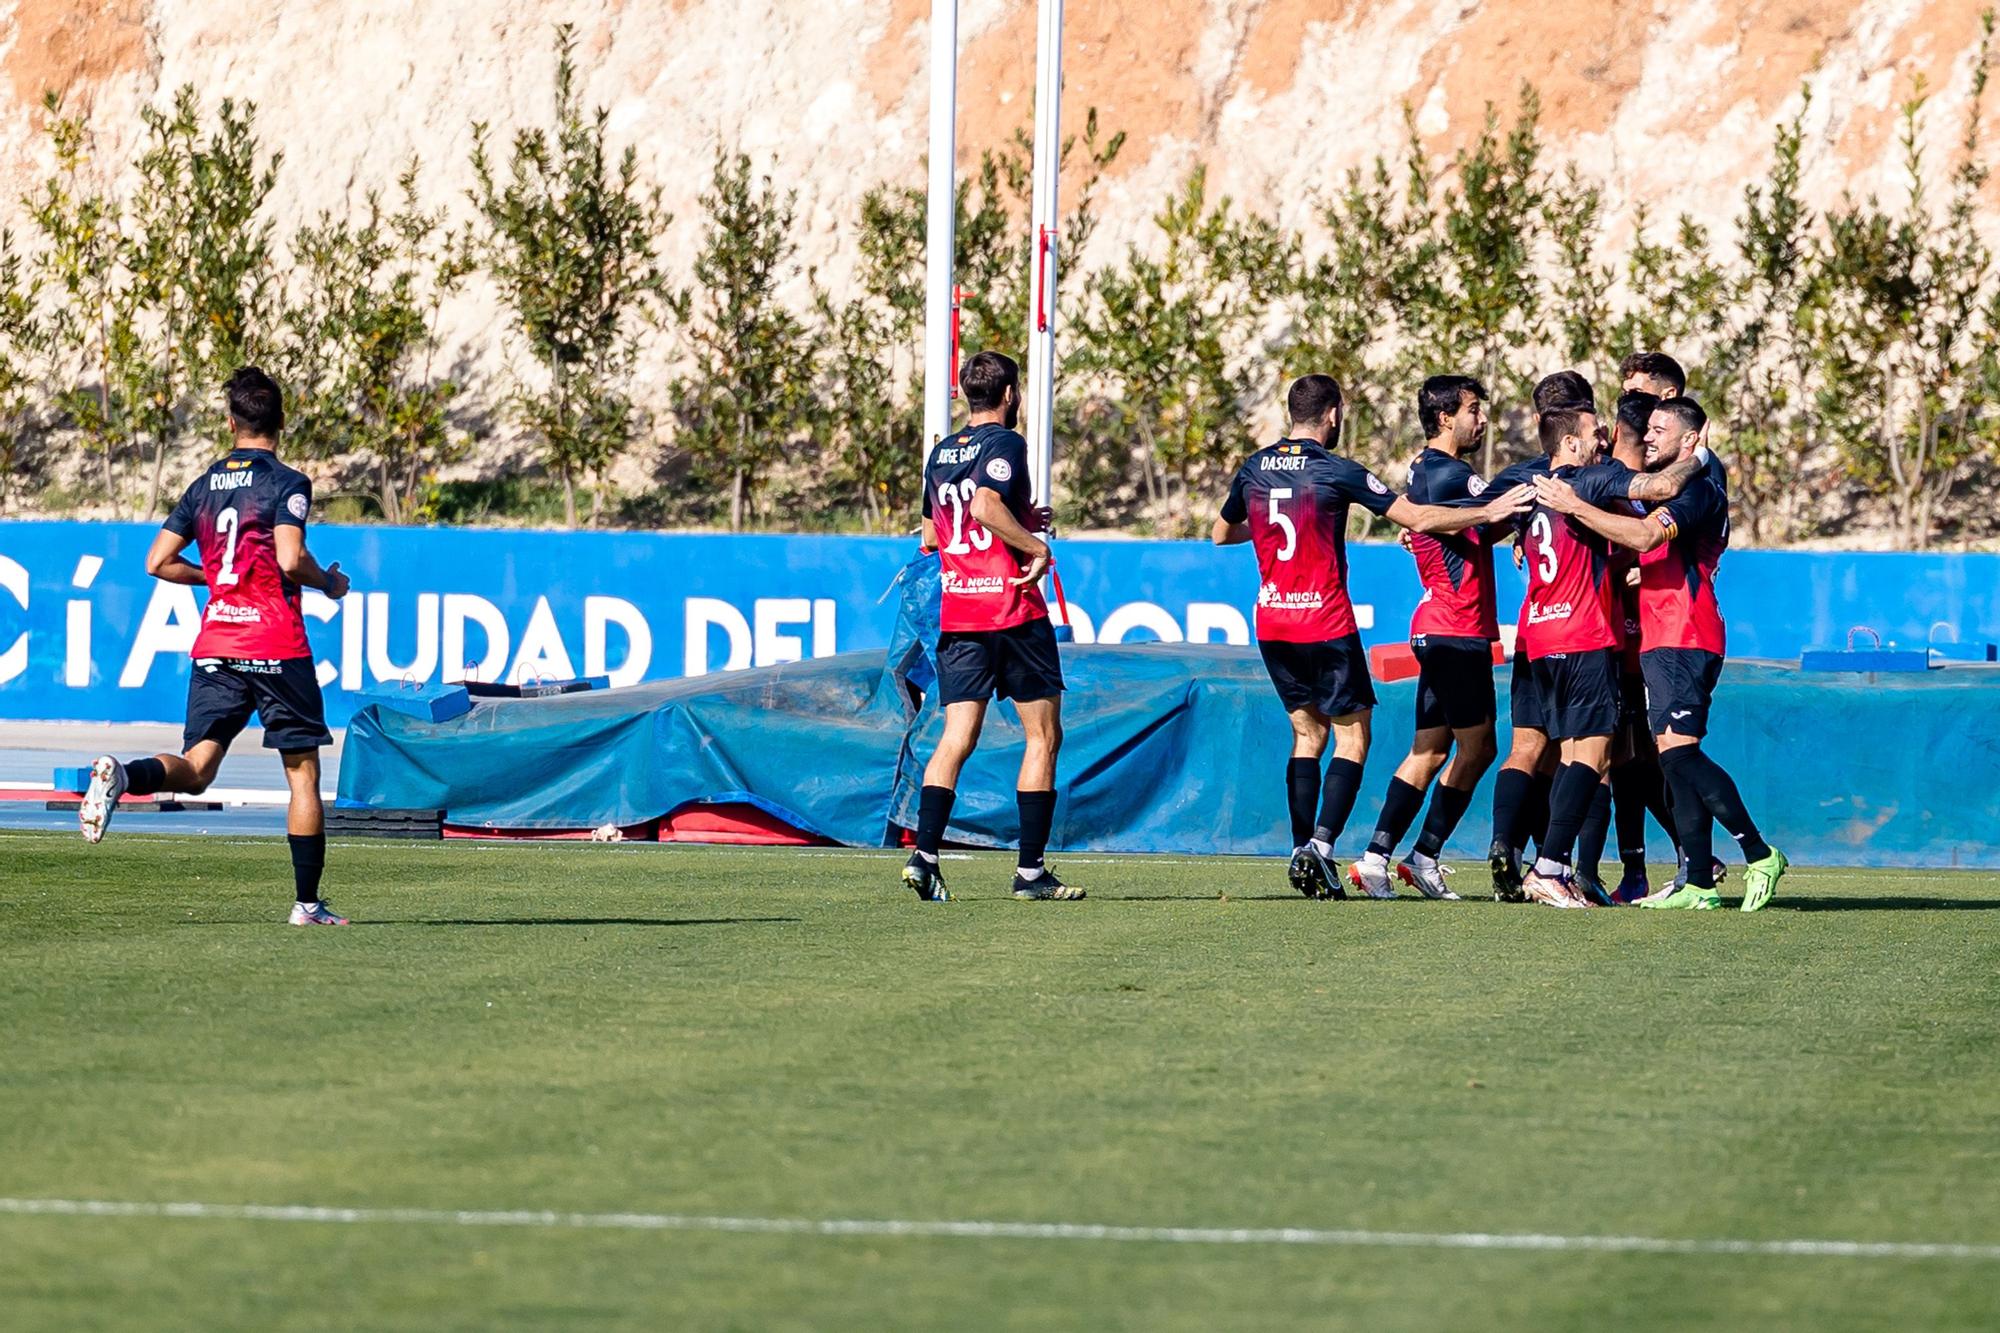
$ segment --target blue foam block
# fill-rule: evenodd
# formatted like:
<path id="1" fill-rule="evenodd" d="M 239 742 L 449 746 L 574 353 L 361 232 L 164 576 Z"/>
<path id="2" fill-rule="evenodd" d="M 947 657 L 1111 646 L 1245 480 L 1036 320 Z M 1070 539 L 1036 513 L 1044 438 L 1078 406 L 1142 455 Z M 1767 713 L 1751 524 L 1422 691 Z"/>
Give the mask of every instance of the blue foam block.
<path id="1" fill-rule="evenodd" d="M 446 685 L 427 682 L 385 682 L 354 692 L 358 698 L 391 710 L 431 722 L 448 721 L 469 712 L 472 706 L 469 694 L 464 685 Z"/>
<path id="2" fill-rule="evenodd" d="M 1800 665 L 1801 671 L 1882 673 L 1903 672 L 1922 672 L 1930 669 L 1931 661 L 1928 651 L 1887 648 L 1872 648 L 1859 650 L 1827 649 L 1810 649 L 1801 654 Z"/>
<path id="3" fill-rule="evenodd" d="M 83 793 L 89 788 L 91 769 L 87 767 L 59 767 L 54 769 L 52 781 L 56 790 L 66 792 Z"/>
<path id="4" fill-rule="evenodd" d="M 2000 659 L 2000 654 L 1996 654 L 1996 644 L 1973 642 L 1955 643 L 1932 643 L 1928 649 L 1936 658 L 1949 662 L 1993 662 Z"/>

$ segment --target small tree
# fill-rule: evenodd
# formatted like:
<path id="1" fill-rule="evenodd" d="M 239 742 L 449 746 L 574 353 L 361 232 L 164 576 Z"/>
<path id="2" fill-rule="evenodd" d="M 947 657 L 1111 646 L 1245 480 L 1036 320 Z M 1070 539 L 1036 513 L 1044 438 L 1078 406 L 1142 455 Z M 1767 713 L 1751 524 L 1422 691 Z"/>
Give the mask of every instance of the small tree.
<path id="1" fill-rule="evenodd" d="M 11 231 L 0 230 L 0 514 L 8 509 L 17 483 L 37 471 L 32 445 L 42 426 L 41 412 L 45 383 L 44 367 L 50 347 L 50 324 L 40 310 L 41 276 L 24 260 Z"/>
<path id="2" fill-rule="evenodd" d="M 691 367 L 674 391 L 677 442 L 707 477 L 730 484 L 730 530 L 740 530 L 754 506 L 755 487 L 766 468 L 808 433 L 817 348 L 803 320 L 784 304 L 779 288 L 797 276 L 793 234 L 796 192 L 780 193 L 769 176 L 755 177 L 748 155 L 718 152 L 709 191 L 700 200 L 710 222 L 694 268 L 696 284 L 686 299 L 690 316 L 686 328 Z"/>
<path id="3" fill-rule="evenodd" d="M 667 280 L 656 258 L 655 239 L 671 222 L 656 187 L 641 182 L 634 148 L 613 159 L 608 149 L 608 110 L 584 111 L 578 92 L 574 25 L 556 28 L 556 71 L 553 126 L 517 130 L 502 182 L 486 122 L 475 124 L 471 163 L 476 181 L 470 197 L 485 228 L 477 253 L 511 311 L 515 331 L 538 368 L 537 382 L 520 386 L 512 399 L 518 420 L 541 445 L 544 462 L 562 478 L 565 523 L 576 523 L 575 485 L 579 477 L 595 477 L 591 522 L 600 514 L 604 473 L 635 435 L 641 416 L 623 388 L 634 364 L 641 321 L 673 310 Z"/>
<path id="4" fill-rule="evenodd" d="M 399 178 L 400 206 L 386 215 L 380 197 L 371 193 L 359 225 L 322 214 L 316 223 L 301 229 L 293 244 L 297 288 L 287 303 L 285 361 L 295 400 L 291 433 L 296 446 L 321 457 L 348 457 L 364 471 L 385 521 L 405 522 L 417 513 L 425 477 L 464 454 L 448 426 L 447 411 L 460 386 L 437 373 L 440 310 L 473 268 L 467 236 L 445 227 L 444 215 L 421 207 L 417 182 L 420 165 L 413 159 Z"/>

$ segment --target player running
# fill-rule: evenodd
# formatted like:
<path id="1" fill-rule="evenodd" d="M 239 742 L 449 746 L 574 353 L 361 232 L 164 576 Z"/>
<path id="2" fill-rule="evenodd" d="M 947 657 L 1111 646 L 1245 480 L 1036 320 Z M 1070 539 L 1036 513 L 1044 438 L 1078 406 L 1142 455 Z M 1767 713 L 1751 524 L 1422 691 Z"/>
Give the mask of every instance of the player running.
<path id="1" fill-rule="evenodd" d="M 938 857 L 963 767 L 977 745 L 991 698 L 1013 699 L 1026 743 L 1018 779 L 1019 855 L 1011 892 L 1023 900 L 1078 900 L 1086 891 L 1062 882 L 1044 862 L 1056 805 L 1055 768 L 1061 741 L 1060 701 L 1064 686 L 1055 636 L 1039 584 L 1050 563 L 1050 549 L 1036 533 L 1048 530 L 1048 512 L 1033 505 L 1025 440 L 1015 431 L 1020 411 L 1018 367 L 1009 357 L 986 350 L 968 359 L 959 378 L 971 413 L 966 428 L 936 445 L 924 470 L 923 547 L 940 552 L 942 603 L 937 655 L 939 700 L 944 714 L 944 734 L 924 773 L 914 850 L 901 875 L 922 901 L 949 900 Z"/>
<path id="2" fill-rule="evenodd" d="M 1603 510 L 1589 495 L 1545 481 L 1537 484 L 1542 504 L 1569 515 L 1595 533 L 1640 552 L 1642 657 L 1650 721 L 1673 800 L 1673 814 L 1685 855 L 1686 885 L 1645 907 L 1710 910 L 1722 905 L 1714 886 L 1711 816 L 1741 845 L 1747 862 L 1742 911 L 1758 911 L 1768 904 L 1789 862 L 1762 838 L 1730 776 L 1700 749 L 1726 646 L 1725 628 L 1715 593 L 1715 576 L 1729 536 L 1727 491 L 1720 462 L 1704 458 L 1704 474 L 1680 496 L 1642 518 Z M 1646 441 L 1648 466 L 1656 467 L 1705 454 L 1699 443 L 1707 416 L 1693 399 L 1666 399 L 1654 412 Z"/>
<path id="3" fill-rule="evenodd" d="M 1437 857 L 1469 806 L 1473 791 L 1496 755 L 1492 645 L 1498 638 L 1491 530 L 1475 527 L 1452 535 L 1412 534 L 1407 540 L 1425 590 L 1411 621 L 1411 644 L 1419 665 L 1413 745 L 1389 783 L 1375 831 L 1361 860 L 1349 868 L 1350 880 L 1372 897 L 1392 897 L 1390 857 L 1422 807 L 1425 788 L 1442 773 L 1410 859 L 1395 867 L 1395 874 L 1431 899 L 1458 900 Z M 1482 446 L 1487 429 L 1485 388 L 1475 379 L 1457 374 L 1427 378 L 1418 395 L 1418 413 L 1428 441 L 1410 468 L 1408 499 L 1419 505 L 1462 505 L 1475 501 L 1488 487 L 1465 459 Z"/>
<path id="4" fill-rule="evenodd" d="M 82 836 L 92 844 L 104 838 L 122 796 L 203 792 L 212 782 L 229 747 L 255 713 L 264 729 L 264 747 L 279 751 L 290 791 L 287 828 L 296 891 L 288 922 L 293 926 L 348 925 L 319 895 L 326 853 L 319 749 L 333 742 L 325 724 L 321 692 L 300 609 L 301 588 L 314 588 L 335 599 L 346 596 L 350 582 L 336 563 L 323 569 L 306 548 L 305 531 L 313 500 L 309 478 L 278 461 L 276 447 L 284 422 L 281 390 L 262 370 L 247 366 L 232 373 L 225 386 L 234 447 L 188 487 L 151 545 L 146 571 L 162 581 L 207 588 L 210 597 L 192 651 L 183 751 L 122 762 L 108 755 L 96 759 L 79 813 Z M 182 557 L 191 541 L 199 548 L 199 566 Z"/>
<path id="5" fill-rule="evenodd" d="M 1346 586 L 1345 527 L 1352 503 L 1415 532 L 1438 534 L 1505 520 L 1526 507 L 1533 492 L 1525 485 L 1475 508 L 1420 504 L 1396 495 L 1366 468 L 1333 452 L 1343 416 L 1339 384 L 1327 375 L 1308 375 L 1293 383 L 1286 398 L 1290 423 L 1287 437 L 1249 456 L 1233 480 L 1212 535 L 1217 546 L 1253 542 L 1261 571 L 1255 630 L 1264 661 L 1292 724 L 1294 741 L 1287 771 L 1288 804 L 1295 850 L 1288 870 L 1294 888 L 1309 898 L 1344 898 L 1333 847 L 1355 802 L 1370 738 L 1370 712 L 1376 701 Z M 1335 754 L 1322 775 L 1320 763 L 1331 733 Z"/>

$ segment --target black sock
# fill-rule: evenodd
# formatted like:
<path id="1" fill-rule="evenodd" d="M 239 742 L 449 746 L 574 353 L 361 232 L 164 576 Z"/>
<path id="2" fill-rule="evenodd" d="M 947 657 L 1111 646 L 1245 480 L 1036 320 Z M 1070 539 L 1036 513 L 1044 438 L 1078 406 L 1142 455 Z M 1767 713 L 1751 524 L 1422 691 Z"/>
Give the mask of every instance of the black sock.
<path id="1" fill-rule="evenodd" d="M 934 860 L 937 856 L 955 799 L 955 789 L 927 785 L 921 788 L 918 826 L 916 832 L 916 849 Z"/>
<path id="2" fill-rule="evenodd" d="M 137 796 L 157 794 L 164 787 L 166 772 L 164 764 L 157 758 L 147 757 L 127 761 L 124 765 L 127 782 L 126 793 Z"/>
<path id="3" fill-rule="evenodd" d="M 1288 761 L 1287 770 L 1288 805 L 1294 848 L 1301 846 L 1311 837 L 1321 794 L 1321 775 L 1318 761 L 1311 758 L 1294 757 Z"/>
<path id="4" fill-rule="evenodd" d="M 1496 777 L 1494 789 L 1493 840 L 1518 850 L 1526 840 L 1519 832 L 1522 820 L 1522 808 L 1528 799 L 1534 779 L 1531 772 L 1503 767 Z"/>
<path id="5" fill-rule="evenodd" d="M 1052 790 L 1039 791 L 1017 791 L 1017 804 L 1020 826 L 1019 868 L 1036 869 L 1043 865 L 1046 847 L 1049 840 L 1057 794 Z"/>
<path id="6" fill-rule="evenodd" d="M 1575 865 L 1595 881 L 1599 879 L 1599 869 L 1611 821 L 1611 788 L 1601 781 L 1591 799 L 1576 845 Z"/>
<path id="7" fill-rule="evenodd" d="M 1685 860 L 1686 883 L 1691 887 L 1709 889 L 1714 888 L 1713 871 L 1712 817 L 1695 786 L 1689 761 L 1700 754 L 1692 746 L 1662 750 L 1661 763 L 1666 784 L 1672 795 L 1672 805 L 1680 847 Z"/>
<path id="8" fill-rule="evenodd" d="M 1674 811 L 1672 790 L 1666 779 L 1663 765 L 1657 758 L 1648 768 L 1648 785 L 1647 789 L 1648 809 L 1652 816 L 1667 833 L 1673 845 L 1677 858 L 1681 851 L 1678 821 Z"/>
<path id="9" fill-rule="evenodd" d="M 1754 862 L 1769 856 L 1770 850 L 1750 817 L 1733 780 L 1725 770 L 1696 746 L 1680 747 L 1692 756 L 1685 763 L 1695 789 L 1710 814 L 1740 846 L 1747 861 Z"/>
<path id="10" fill-rule="evenodd" d="M 1538 772 L 1533 776 L 1528 797 L 1523 806 L 1523 820 L 1517 831 L 1516 849 L 1524 848 L 1529 838 L 1535 842 L 1538 852 L 1548 840 L 1548 829 L 1552 818 L 1554 774 L 1545 775 Z"/>
<path id="11" fill-rule="evenodd" d="M 1363 774 L 1362 763 L 1336 757 L 1327 763 L 1322 788 L 1321 804 L 1312 833 L 1313 837 L 1330 845 L 1334 843 L 1342 831 L 1356 801 Z"/>
<path id="12" fill-rule="evenodd" d="M 1629 876 L 1643 875 L 1645 871 L 1646 820 L 1648 809 L 1646 790 L 1650 765 L 1645 759 L 1635 759 L 1612 768 L 1610 773 L 1618 851 L 1623 872 Z"/>
<path id="13" fill-rule="evenodd" d="M 1551 811 L 1546 836 L 1537 844 L 1538 857 L 1568 865 L 1578 836 L 1592 805 L 1595 792 L 1601 785 L 1599 776 L 1591 765 L 1572 761 L 1561 766 L 1552 782 L 1551 793 Z"/>
<path id="14" fill-rule="evenodd" d="M 325 834 L 321 833 L 306 835 L 287 835 L 295 879 L 295 899 L 301 903 L 315 903 L 319 901 L 319 886 L 325 862 Z"/>
<path id="15" fill-rule="evenodd" d="M 1387 857 L 1391 855 L 1423 807 L 1423 790 L 1393 776 L 1384 799 L 1376 828 L 1366 850 Z"/>
<path id="16" fill-rule="evenodd" d="M 1440 781 L 1433 790 L 1430 805 L 1414 849 L 1420 855 L 1436 858 L 1462 819 L 1472 801 L 1473 791 L 1453 788 Z"/>

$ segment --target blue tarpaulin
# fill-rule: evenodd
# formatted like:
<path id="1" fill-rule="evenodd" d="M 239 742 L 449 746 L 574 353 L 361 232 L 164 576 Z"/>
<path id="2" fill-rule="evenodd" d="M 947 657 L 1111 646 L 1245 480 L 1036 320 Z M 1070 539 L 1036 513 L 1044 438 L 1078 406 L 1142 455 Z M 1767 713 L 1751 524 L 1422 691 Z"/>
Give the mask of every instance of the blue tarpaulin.
<path id="1" fill-rule="evenodd" d="M 882 649 L 707 678 L 539 700 L 480 701 L 467 716 L 438 725 L 371 708 L 358 713 L 348 734 L 340 796 L 366 805 L 445 808 L 454 823 L 534 831 L 642 823 L 693 802 L 748 801 L 802 829 L 849 845 L 884 846 L 893 825 L 913 826 L 923 764 L 942 728 L 935 706 L 918 707 Z M 1733 775 L 1766 836 L 1802 864 L 2000 867 L 2000 669 L 1966 666 L 1910 677 L 1809 677 L 1788 666 L 1730 663 L 1717 694 L 1708 749 Z M 1053 845 L 1066 850 L 1281 855 L 1290 850 L 1283 783 L 1291 732 L 1254 648 L 1150 644 L 1066 647 L 1065 729 Z M 1013 790 L 1022 741 L 1012 706 L 997 704 L 962 781 L 949 837 L 969 845 L 1008 846 L 1016 836 Z M 1413 682 L 1382 684 L 1363 793 L 1340 849 L 1357 854 L 1412 731 Z M 1490 831 L 1490 775 L 1449 849 L 1458 858 L 1480 856 Z M 1666 839 L 1654 832 L 1655 859 L 1667 856 Z"/>

